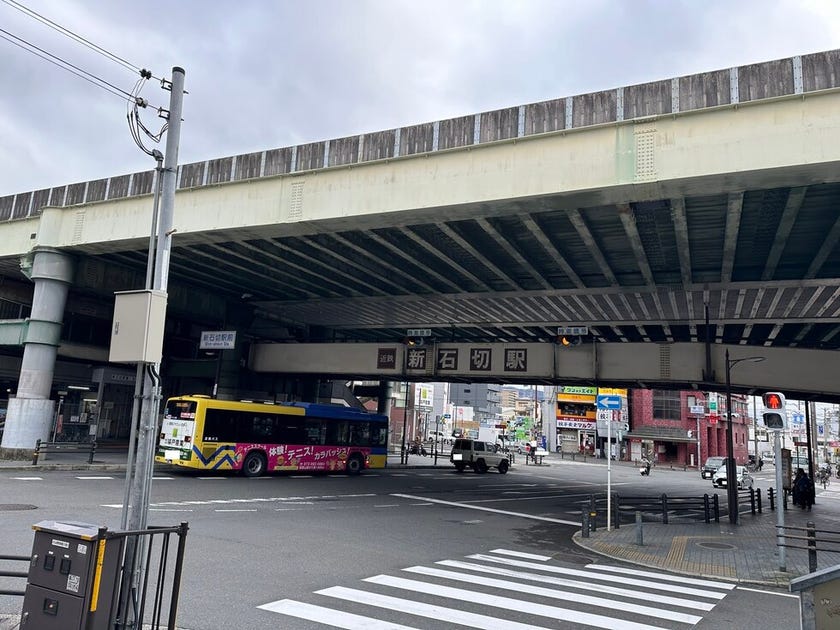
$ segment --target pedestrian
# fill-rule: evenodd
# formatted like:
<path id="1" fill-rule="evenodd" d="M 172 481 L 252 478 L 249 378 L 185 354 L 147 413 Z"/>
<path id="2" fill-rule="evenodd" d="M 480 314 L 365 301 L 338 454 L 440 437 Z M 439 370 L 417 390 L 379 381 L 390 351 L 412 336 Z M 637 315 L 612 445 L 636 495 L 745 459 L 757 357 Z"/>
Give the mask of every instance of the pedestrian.
<path id="1" fill-rule="evenodd" d="M 810 511 L 815 499 L 815 488 L 813 483 L 808 474 L 803 471 L 800 467 L 797 471 L 796 479 L 794 485 L 794 504 L 798 504 L 801 508 Z"/>
<path id="2" fill-rule="evenodd" d="M 801 495 L 802 490 L 801 485 L 801 480 L 804 473 L 803 468 L 797 468 L 792 484 L 792 501 L 794 506 L 799 506 L 802 500 Z"/>
<path id="3" fill-rule="evenodd" d="M 760 455 L 758 459 L 757 470 L 760 472 L 762 470 L 763 464 L 763 459 Z"/>

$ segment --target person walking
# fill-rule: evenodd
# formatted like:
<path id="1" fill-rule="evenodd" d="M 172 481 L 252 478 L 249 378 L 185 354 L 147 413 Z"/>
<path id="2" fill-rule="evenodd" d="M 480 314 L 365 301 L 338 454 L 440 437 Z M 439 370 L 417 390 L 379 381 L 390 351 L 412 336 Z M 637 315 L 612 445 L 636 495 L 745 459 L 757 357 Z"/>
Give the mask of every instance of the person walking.
<path id="1" fill-rule="evenodd" d="M 794 483 L 794 504 L 798 504 L 801 508 L 810 511 L 815 499 L 815 487 L 812 481 L 808 475 L 801 467 L 797 471 L 796 479 Z"/>

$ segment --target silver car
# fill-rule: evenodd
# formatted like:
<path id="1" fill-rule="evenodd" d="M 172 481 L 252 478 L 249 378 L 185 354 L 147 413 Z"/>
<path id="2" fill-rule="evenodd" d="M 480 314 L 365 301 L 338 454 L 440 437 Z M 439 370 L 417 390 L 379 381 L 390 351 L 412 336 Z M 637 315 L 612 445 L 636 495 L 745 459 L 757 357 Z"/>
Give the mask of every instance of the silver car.
<path id="1" fill-rule="evenodd" d="M 736 468 L 736 479 L 738 489 L 748 489 L 753 487 L 754 481 L 752 477 L 747 470 L 746 467 L 738 465 Z M 728 483 L 726 466 L 724 465 L 719 468 L 714 474 L 712 478 L 712 482 L 715 487 L 723 488 L 727 487 Z"/>

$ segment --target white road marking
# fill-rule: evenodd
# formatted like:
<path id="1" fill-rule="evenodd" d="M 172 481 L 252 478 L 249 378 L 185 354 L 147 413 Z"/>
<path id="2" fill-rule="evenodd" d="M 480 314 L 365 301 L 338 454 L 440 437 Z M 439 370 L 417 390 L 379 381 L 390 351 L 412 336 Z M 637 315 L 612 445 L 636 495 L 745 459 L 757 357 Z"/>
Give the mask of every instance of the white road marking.
<path id="1" fill-rule="evenodd" d="M 559 619 L 569 622 L 576 622 L 612 630 L 651 630 L 654 626 L 627 621 L 613 617 L 542 604 L 474 591 L 384 575 L 380 575 L 363 580 L 368 582 L 435 596 L 450 598 L 460 602 L 468 602 L 546 617 L 554 620 Z"/>
<path id="2" fill-rule="evenodd" d="M 377 508 L 388 508 L 399 507 L 399 504 L 378 504 L 380 505 L 375 505 L 372 507 Z"/>
<path id="3" fill-rule="evenodd" d="M 491 567 L 459 561 L 445 560 L 435 563 L 440 565 L 463 569 L 500 576 L 506 576 L 530 581 L 574 588 L 578 590 L 594 591 L 599 593 L 616 595 L 622 597 L 641 600 L 692 609 L 708 611 L 714 609 L 714 604 L 700 601 L 661 595 L 600 584 L 595 584 L 564 578 L 497 567 Z"/>
<path id="4" fill-rule="evenodd" d="M 111 476 L 110 476 L 77 476 L 76 478 L 80 480 L 111 480 L 115 478 Z"/>
<path id="5" fill-rule="evenodd" d="M 627 575 L 664 580 L 708 588 L 716 588 L 726 590 L 731 590 L 736 587 L 734 584 L 704 579 L 697 579 L 663 573 L 646 571 L 615 566 L 594 564 L 588 564 L 585 568 L 597 571 L 607 571 Z"/>
<path id="6" fill-rule="evenodd" d="M 411 627 L 354 614 L 296 601 L 285 599 L 256 607 L 257 608 L 327 625 L 346 630 L 418 630 Z"/>
<path id="7" fill-rule="evenodd" d="M 209 477 L 205 476 L 203 477 L 201 476 L 197 479 L 203 480 L 207 480 L 220 481 L 228 479 L 225 477 L 219 476 L 215 476 Z"/>
<path id="8" fill-rule="evenodd" d="M 34 476 L 32 477 L 12 477 L 11 479 L 15 480 L 30 481 L 39 480 L 43 480 L 43 478 L 41 477 Z"/>
<path id="9" fill-rule="evenodd" d="M 216 509 L 215 512 L 226 512 L 224 513 L 233 512 L 255 512 L 258 510 L 254 509 Z"/>
<path id="10" fill-rule="evenodd" d="M 489 552 L 492 553 L 517 557 L 533 560 L 546 561 L 550 560 L 552 556 L 547 556 L 506 549 L 494 549 Z"/>
<path id="11" fill-rule="evenodd" d="M 608 609 L 672 620 L 683 623 L 695 624 L 702 620 L 702 617 L 649 606 L 624 602 L 617 600 L 571 592 L 567 592 L 515 582 L 486 577 L 480 581 L 482 586 L 489 586 L 503 589 L 507 592 L 522 592 L 554 599 L 601 607 Z M 403 570 L 410 572 L 473 584 L 475 580 L 473 575 L 458 573 L 439 569 L 420 567 L 412 567 Z M 498 604 L 491 604 L 522 612 L 535 612 L 532 606 L 541 606 L 538 604 L 532 604 L 525 602 L 518 602 L 522 609 L 509 606 L 507 602 L 503 601 Z M 408 589 L 412 589 L 417 582 L 406 580 L 402 586 L 390 583 L 385 585 Z M 364 581 L 373 581 L 372 577 Z M 551 616 L 551 612 L 543 616 Z M 549 610 L 556 610 L 552 606 Z M 381 580 L 374 583 L 383 583 Z"/>
<path id="12" fill-rule="evenodd" d="M 736 589 L 755 593 L 773 596 L 780 596 L 789 598 L 800 599 L 800 595 L 796 594 L 780 592 L 775 592 L 741 586 L 736 586 Z"/>
<path id="13" fill-rule="evenodd" d="M 726 594 L 668 584 L 662 584 L 655 582 L 605 574 L 597 574 L 592 572 L 538 564 L 504 558 L 499 558 L 482 554 L 469 555 L 468 558 L 539 570 L 566 575 L 610 582 L 618 582 L 625 585 L 630 585 L 661 590 L 667 590 L 671 592 L 714 599 L 723 599 Z"/>
<path id="14" fill-rule="evenodd" d="M 502 623 L 500 619 L 436 605 L 419 602 L 342 587 L 332 587 L 315 592 L 321 595 L 374 606 L 447 622 L 485 630 L 498 630 L 501 626 L 508 630 L 549 630 L 546 628 L 507 620 Z"/>
<path id="15" fill-rule="evenodd" d="M 580 523 L 573 521 L 569 521 L 547 517 L 497 509 L 470 504 L 428 498 L 411 495 L 394 493 L 392 496 L 414 500 L 423 500 L 433 503 L 482 511 L 540 521 L 571 525 L 579 527 Z"/>

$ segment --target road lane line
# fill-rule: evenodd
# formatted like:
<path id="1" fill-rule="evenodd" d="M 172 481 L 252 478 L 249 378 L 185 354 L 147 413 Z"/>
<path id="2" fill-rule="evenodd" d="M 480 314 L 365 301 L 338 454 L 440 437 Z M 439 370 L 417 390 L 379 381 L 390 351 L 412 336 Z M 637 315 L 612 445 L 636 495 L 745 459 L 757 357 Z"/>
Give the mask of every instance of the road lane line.
<path id="1" fill-rule="evenodd" d="M 434 499 L 412 495 L 394 493 L 392 496 L 414 500 L 423 501 L 444 505 L 494 513 L 498 514 L 518 517 L 533 520 L 563 524 L 579 527 L 581 523 L 574 521 L 570 521 L 510 511 L 502 510 L 470 504 Z"/>

